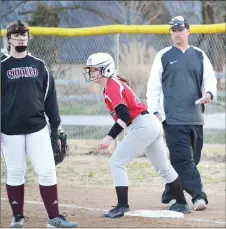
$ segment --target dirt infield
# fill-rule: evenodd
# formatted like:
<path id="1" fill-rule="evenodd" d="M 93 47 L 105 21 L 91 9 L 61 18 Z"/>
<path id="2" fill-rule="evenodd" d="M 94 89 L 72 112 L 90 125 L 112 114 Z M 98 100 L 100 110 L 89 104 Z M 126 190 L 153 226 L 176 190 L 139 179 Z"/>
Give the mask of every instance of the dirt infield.
<path id="1" fill-rule="evenodd" d="M 199 165 L 199 169 L 201 174 L 205 192 L 206 192 L 209 200 L 208 209 L 202 212 L 193 212 L 187 215 L 182 219 L 130 217 L 126 216 L 119 219 L 109 219 L 103 218 L 103 211 L 109 209 L 116 204 L 116 195 L 112 183 L 112 179 L 109 167 L 109 155 L 94 155 L 89 153 L 95 145 L 95 142 L 81 141 L 76 141 L 75 144 L 70 144 L 72 153 L 70 157 L 57 166 L 57 173 L 59 192 L 60 211 L 68 213 L 68 219 L 80 222 L 80 227 L 91 228 L 96 228 L 101 227 L 105 228 L 132 227 L 176 227 L 180 228 L 187 227 L 214 227 L 226 227 L 225 210 L 225 145 L 205 145 L 202 160 Z M 129 202 L 131 210 L 165 210 L 167 206 L 160 203 L 161 195 L 163 188 L 163 184 L 161 179 L 156 173 L 149 162 L 146 158 L 141 157 L 134 160 L 128 166 L 128 173 L 130 186 L 129 191 Z M 25 195 L 25 210 L 24 214 L 29 218 L 29 222 L 26 222 L 25 227 L 46 227 L 47 215 L 39 193 L 38 180 L 29 162 L 26 176 Z M 1 227 L 8 227 L 11 220 L 11 210 L 7 198 L 5 186 L 5 169 L 2 163 L 1 174 Z M 186 194 L 186 197 L 192 207 L 190 200 L 192 198 Z"/>
<path id="2" fill-rule="evenodd" d="M 105 219 L 102 215 L 103 211 L 115 204 L 115 193 L 113 188 L 75 187 L 67 187 L 59 185 L 59 189 L 60 197 L 59 201 L 61 206 L 61 212 L 67 212 L 69 220 L 80 221 L 80 227 L 163 227 L 225 227 L 225 187 L 219 185 L 216 187 L 207 186 L 206 191 L 209 197 L 209 202 L 208 209 L 202 212 L 193 212 L 189 215 L 185 215 L 185 219 L 174 219 L 131 217 L 126 216 L 119 219 Z M 40 197 L 37 183 L 30 185 L 26 185 L 25 196 L 25 215 L 29 217 L 29 222 L 26 223 L 25 227 L 45 227 L 47 222 L 45 210 Z M 154 187 L 130 188 L 129 192 L 130 206 L 131 210 L 138 209 L 163 210 L 167 207 L 159 202 L 161 194 L 159 191 L 162 188 L 156 184 Z M 3 198 L 1 206 L 1 227 L 8 227 L 11 219 L 11 211 L 8 203 L 4 185 L 1 186 L 2 193 L 1 197 Z"/>

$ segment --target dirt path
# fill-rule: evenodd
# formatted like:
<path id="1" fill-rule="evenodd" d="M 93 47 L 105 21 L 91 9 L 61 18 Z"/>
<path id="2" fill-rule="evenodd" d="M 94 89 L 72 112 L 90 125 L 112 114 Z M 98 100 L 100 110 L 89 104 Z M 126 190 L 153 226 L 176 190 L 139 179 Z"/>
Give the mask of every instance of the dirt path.
<path id="1" fill-rule="evenodd" d="M 161 218 L 157 219 L 152 218 L 132 217 L 125 216 L 119 219 L 106 219 L 102 217 L 103 209 L 109 209 L 111 206 L 116 204 L 116 196 L 113 188 L 81 187 L 69 187 L 59 185 L 59 189 L 60 197 L 59 201 L 61 205 L 61 212 L 67 212 L 69 220 L 80 221 L 80 227 L 163 227 L 226 227 L 225 222 L 225 189 L 222 185 L 216 188 L 216 185 L 214 188 L 209 185 L 205 187 L 209 200 L 208 210 L 201 212 L 193 212 L 189 215 L 185 215 L 184 219 L 171 219 Z M 130 188 L 129 193 L 130 206 L 131 210 L 139 209 L 160 210 L 166 209 L 166 206 L 160 203 L 161 194 L 158 190 L 162 190 L 160 186 L 155 185 L 154 187 L 142 187 Z M 33 185 L 26 185 L 25 196 L 25 215 L 29 217 L 29 222 L 26 223 L 25 227 L 45 227 L 46 225 L 47 218 L 44 207 L 40 202 L 42 202 L 39 193 L 38 184 Z M 1 202 L 1 227 L 8 227 L 11 220 L 11 210 L 8 203 L 4 184 L 1 187 L 1 198 L 4 198 Z M 40 203 L 31 203 L 26 201 L 36 201 Z"/>

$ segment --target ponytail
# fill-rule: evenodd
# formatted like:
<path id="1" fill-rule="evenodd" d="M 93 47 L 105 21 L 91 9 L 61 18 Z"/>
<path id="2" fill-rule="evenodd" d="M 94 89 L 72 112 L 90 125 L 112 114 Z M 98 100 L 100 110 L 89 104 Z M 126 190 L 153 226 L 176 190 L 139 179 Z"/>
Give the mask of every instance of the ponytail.
<path id="1" fill-rule="evenodd" d="M 129 86 L 129 81 L 126 79 L 122 77 L 118 76 L 116 77 L 121 81 L 125 83 Z"/>

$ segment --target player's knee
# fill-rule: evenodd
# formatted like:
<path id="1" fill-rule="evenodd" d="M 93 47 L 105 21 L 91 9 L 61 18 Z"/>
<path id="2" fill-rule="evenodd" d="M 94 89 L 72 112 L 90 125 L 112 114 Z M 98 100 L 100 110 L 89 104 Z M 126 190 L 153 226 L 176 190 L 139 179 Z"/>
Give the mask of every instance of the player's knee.
<path id="1" fill-rule="evenodd" d="M 123 169 L 127 166 L 126 163 L 125 163 L 121 160 L 116 157 L 115 158 L 113 154 L 110 160 L 110 166 L 111 170 L 113 170 L 119 168 L 123 168 Z"/>
<path id="2" fill-rule="evenodd" d="M 24 184 L 25 181 L 24 178 L 26 170 L 27 169 L 15 168 L 7 168 L 6 182 L 7 184 L 12 186 L 16 186 Z"/>
<path id="3" fill-rule="evenodd" d="M 51 186 L 56 184 L 57 182 L 56 173 L 56 169 L 44 169 L 38 173 L 39 180 L 39 184 L 45 186 Z"/>
<path id="4" fill-rule="evenodd" d="M 158 173 L 165 181 L 166 183 L 170 183 L 174 181 L 178 176 L 177 172 L 174 169 L 170 164 L 168 167 L 169 168 L 161 169 L 159 170 Z"/>

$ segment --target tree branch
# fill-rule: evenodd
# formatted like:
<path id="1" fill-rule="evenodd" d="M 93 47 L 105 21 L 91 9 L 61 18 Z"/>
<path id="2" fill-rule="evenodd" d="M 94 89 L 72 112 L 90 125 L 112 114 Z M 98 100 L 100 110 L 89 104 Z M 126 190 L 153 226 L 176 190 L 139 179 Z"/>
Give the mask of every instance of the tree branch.
<path id="1" fill-rule="evenodd" d="M 79 9 L 93 13 L 98 16 L 102 18 L 103 19 L 108 19 L 113 21 L 114 23 L 121 24 L 120 20 L 117 20 L 119 19 L 113 17 L 113 16 L 105 14 L 106 13 L 101 12 L 97 9 L 91 8 L 87 6 L 83 5 L 76 5 L 72 6 L 68 6 L 56 7 L 55 9 L 59 12 L 73 10 L 75 10 Z M 19 15 L 33 14 L 32 13 L 36 10 L 26 10 L 28 11 L 19 12 Z"/>
<path id="2" fill-rule="evenodd" d="M 87 6 L 83 5 L 84 6 L 73 6 L 65 7 L 61 7 L 56 10 L 60 11 L 71 10 L 79 9 L 93 13 L 98 16 L 102 18 L 103 19 L 109 19 L 113 21 L 114 23 L 121 24 L 120 20 L 117 19 L 110 15 L 104 14 L 106 13 L 101 12 L 97 9 L 91 8 Z"/>
<path id="3" fill-rule="evenodd" d="M 5 10 L 7 11 L 3 14 L 1 14 L 1 17 L 4 17 L 10 14 L 16 10 L 19 6 L 24 5 L 29 1 L 21 1 L 11 7 L 9 8 L 11 9 Z"/>
<path id="4" fill-rule="evenodd" d="M 158 9 L 157 13 L 148 20 L 148 24 L 151 24 L 153 20 L 154 21 L 162 12 L 162 8 L 158 8 Z"/>
<path id="5" fill-rule="evenodd" d="M 29 10 L 25 11 L 21 11 L 21 13 L 19 10 L 18 15 L 24 15 L 31 14 L 35 12 L 35 10 Z"/>

